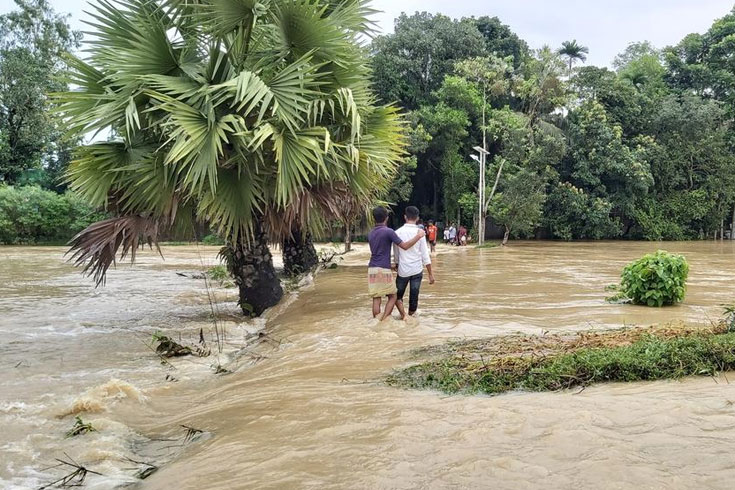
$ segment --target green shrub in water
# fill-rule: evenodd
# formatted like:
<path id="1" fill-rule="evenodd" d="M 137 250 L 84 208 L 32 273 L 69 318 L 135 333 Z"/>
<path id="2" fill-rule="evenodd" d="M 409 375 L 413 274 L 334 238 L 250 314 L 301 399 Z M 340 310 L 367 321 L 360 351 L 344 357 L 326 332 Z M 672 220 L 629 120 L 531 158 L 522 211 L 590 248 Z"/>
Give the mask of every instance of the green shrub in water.
<path id="1" fill-rule="evenodd" d="M 223 282 L 230 278 L 230 275 L 227 269 L 224 265 L 218 265 L 213 267 L 212 267 L 207 271 L 207 275 L 213 280 L 216 281 Z"/>
<path id="2" fill-rule="evenodd" d="M 206 245 L 224 245 L 224 240 L 219 236 L 215 234 L 209 234 L 202 239 L 202 243 Z"/>
<path id="3" fill-rule="evenodd" d="M 679 303 L 684 299 L 686 291 L 686 282 L 689 271 L 689 266 L 686 260 L 682 255 L 673 254 L 660 250 L 652 254 L 648 254 L 626 266 L 622 273 L 622 278 L 619 290 L 626 297 L 635 304 L 659 307 Z"/>

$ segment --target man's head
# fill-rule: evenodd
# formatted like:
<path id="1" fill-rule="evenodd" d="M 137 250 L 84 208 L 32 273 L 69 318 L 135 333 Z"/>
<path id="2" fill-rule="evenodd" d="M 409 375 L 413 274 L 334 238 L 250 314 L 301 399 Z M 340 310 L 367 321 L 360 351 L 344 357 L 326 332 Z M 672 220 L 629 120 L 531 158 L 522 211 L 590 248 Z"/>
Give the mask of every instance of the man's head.
<path id="1" fill-rule="evenodd" d="M 419 211 L 417 207 L 413 206 L 408 206 L 404 212 L 404 218 L 407 223 L 416 223 L 419 218 Z"/>
<path id="2" fill-rule="evenodd" d="M 388 216 L 388 211 L 384 206 L 378 206 L 373 209 L 372 214 L 376 224 L 383 224 L 387 222 Z"/>
<path id="3" fill-rule="evenodd" d="M 429 220 L 428 223 L 429 225 L 433 226 L 435 224 L 433 220 Z"/>

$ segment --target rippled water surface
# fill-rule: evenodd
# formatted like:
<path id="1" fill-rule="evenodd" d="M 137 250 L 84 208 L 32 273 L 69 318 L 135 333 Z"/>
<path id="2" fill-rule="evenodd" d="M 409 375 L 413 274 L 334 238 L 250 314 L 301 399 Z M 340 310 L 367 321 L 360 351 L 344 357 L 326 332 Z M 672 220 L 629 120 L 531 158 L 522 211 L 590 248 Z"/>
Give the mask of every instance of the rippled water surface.
<path id="1" fill-rule="evenodd" d="M 340 268 L 324 272 L 264 320 L 243 323 L 237 316 L 233 289 L 214 290 L 217 319 L 226 338 L 221 355 L 172 361 L 173 366 L 162 365 L 147 345 L 156 330 L 190 341 L 203 332 L 211 348 L 216 343 L 205 282 L 180 276 L 216 264 L 214 248 L 175 247 L 164 250 L 165 262 L 146 252 L 135 267 L 121 266 L 110 274 L 106 288 L 98 289 L 63 262 L 60 248 L 0 248 L 0 422 L 4 429 L 0 438 L 0 484 L 31 489 L 62 475 L 64 471 L 46 469 L 65 454 L 105 476 L 88 478 L 90 488 L 107 488 L 130 481 L 143 460 L 162 467 L 138 486 L 145 489 L 320 488 L 732 488 L 735 470 L 735 388 L 725 378 L 593 386 L 580 393 L 517 393 L 494 397 L 468 397 L 399 390 L 383 386 L 378 380 L 390 370 L 411 363 L 406 350 L 452 338 L 607 327 L 675 321 L 705 322 L 720 316 L 720 303 L 735 303 L 735 245 L 731 242 L 666 243 L 663 248 L 685 254 L 692 265 L 686 304 L 664 310 L 604 303 L 604 286 L 616 282 L 623 264 L 663 245 L 648 243 L 525 243 L 502 249 L 442 249 L 434 260 L 438 284 L 423 286 L 419 317 L 408 322 L 388 321 L 378 325 L 371 317 L 365 284 L 364 250 L 348 255 Z M 77 413 L 99 430 L 76 438 L 64 438 Z M 181 425 L 205 431 L 190 443 Z M 241 350 L 264 327 L 260 344 Z M 217 364 L 233 373 L 214 375 Z"/>

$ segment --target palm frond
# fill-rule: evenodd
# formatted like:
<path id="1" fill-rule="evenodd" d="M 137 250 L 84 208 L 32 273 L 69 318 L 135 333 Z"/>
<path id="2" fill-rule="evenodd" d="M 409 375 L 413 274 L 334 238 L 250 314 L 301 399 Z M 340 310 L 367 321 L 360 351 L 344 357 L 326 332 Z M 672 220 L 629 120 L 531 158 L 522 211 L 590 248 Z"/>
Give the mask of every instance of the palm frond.
<path id="1" fill-rule="evenodd" d="M 117 254 L 120 249 L 120 260 L 124 260 L 127 255 L 131 254 L 131 261 L 134 263 L 137 249 L 142 244 L 147 243 L 151 248 L 155 245 L 157 251 L 161 254 L 158 244 L 158 236 L 159 222 L 150 218 L 141 216 L 121 216 L 94 223 L 78 234 L 70 242 L 70 250 L 66 253 L 71 254 L 70 260 L 78 267 L 83 267 L 83 274 L 93 277 L 98 286 L 105 283 L 107 271 L 111 265 L 115 264 Z"/>

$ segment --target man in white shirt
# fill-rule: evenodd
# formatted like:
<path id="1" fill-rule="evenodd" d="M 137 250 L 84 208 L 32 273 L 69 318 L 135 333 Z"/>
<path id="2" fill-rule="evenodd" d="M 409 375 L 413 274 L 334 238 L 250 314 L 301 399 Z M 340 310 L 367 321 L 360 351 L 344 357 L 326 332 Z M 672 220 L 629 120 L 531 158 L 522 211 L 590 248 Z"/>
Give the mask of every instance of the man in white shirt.
<path id="1" fill-rule="evenodd" d="M 430 285 L 435 282 L 431 266 L 431 261 L 426 240 L 420 240 L 407 251 L 393 245 L 395 267 L 397 267 L 398 275 L 396 282 L 397 292 L 397 300 L 396 305 L 401 315 L 402 319 L 405 318 L 405 310 L 403 306 L 403 297 L 406 289 L 410 283 L 409 304 L 409 315 L 415 314 L 418 306 L 418 301 L 424 265 L 428 271 Z M 405 225 L 396 230 L 396 234 L 405 241 L 406 236 L 414 237 L 418 229 L 417 222 L 419 218 L 419 210 L 413 206 L 408 206 L 404 212 Z"/>

